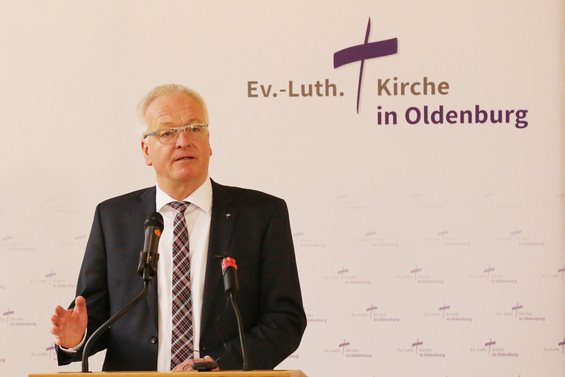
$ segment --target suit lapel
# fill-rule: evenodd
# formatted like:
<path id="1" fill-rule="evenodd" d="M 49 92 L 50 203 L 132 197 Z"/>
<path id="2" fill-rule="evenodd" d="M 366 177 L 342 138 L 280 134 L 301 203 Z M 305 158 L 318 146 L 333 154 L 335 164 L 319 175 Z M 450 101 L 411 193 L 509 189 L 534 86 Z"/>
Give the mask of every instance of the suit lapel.
<path id="1" fill-rule="evenodd" d="M 232 236 L 233 230 L 237 215 L 237 210 L 234 205 L 232 197 L 227 188 L 212 181 L 213 193 L 213 200 L 210 231 L 210 236 L 208 249 L 203 302 L 202 308 L 201 333 L 204 331 L 213 311 L 215 301 L 220 298 L 224 297 L 222 290 L 221 260 L 223 256 L 229 254 L 230 241 Z"/>

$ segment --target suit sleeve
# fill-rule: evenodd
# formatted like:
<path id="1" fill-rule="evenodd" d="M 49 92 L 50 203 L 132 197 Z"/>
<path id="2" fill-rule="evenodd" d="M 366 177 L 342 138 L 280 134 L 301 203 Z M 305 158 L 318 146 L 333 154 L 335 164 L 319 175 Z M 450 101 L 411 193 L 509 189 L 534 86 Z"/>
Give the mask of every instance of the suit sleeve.
<path id="1" fill-rule="evenodd" d="M 76 296 L 83 296 L 86 300 L 88 315 L 87 341 L 100 325 L 108 319 L 109 315 L 109 308 L 106 261 L 106 254 L 104 244 L 104 236 L 101 223 L 100 206 L 96 208 L 95 216 L 80 272 L 77 285 Z M 59 365 L 65 365 L 82 359 L 82 348 L 75 353 L 68 353 L 64 352 L 57 347 L 58 361 Z M 92 350 L 92 354 L 106 348 L 107 339 L 104 334 L 96 342 Z M 74 301 L 69 308 L 74 307 Z"/>

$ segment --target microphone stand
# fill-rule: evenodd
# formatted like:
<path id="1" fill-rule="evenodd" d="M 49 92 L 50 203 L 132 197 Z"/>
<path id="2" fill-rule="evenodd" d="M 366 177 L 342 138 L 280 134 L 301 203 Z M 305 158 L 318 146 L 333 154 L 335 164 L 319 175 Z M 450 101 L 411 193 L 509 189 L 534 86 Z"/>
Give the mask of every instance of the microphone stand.
<path id="1" fill-rule="evenodd" d="M 229 300 L 233 308 L 236 317 L 241 348 L 243 363 L 243 371 L 249 371 L 251 370 L 249 366 L 243 334 L 244 335 L 242 318 L 237 304 L 233 290 L 229 290 Z"/>
<path id="2" fill-rule="evenodd" d="M 244 339 L 244 328 L 242 319 L 235 297 L 239 290 L 239 287 L 237 275 L 237 266 L 235 260 L 225 254 L 222 260 L 222 272 L 224 285 L 224 289 L 227 294 L 235 315 L 236 317 L 237 324 L 243 363 L 243 371 L 250 371 L 250 369 Z"/>

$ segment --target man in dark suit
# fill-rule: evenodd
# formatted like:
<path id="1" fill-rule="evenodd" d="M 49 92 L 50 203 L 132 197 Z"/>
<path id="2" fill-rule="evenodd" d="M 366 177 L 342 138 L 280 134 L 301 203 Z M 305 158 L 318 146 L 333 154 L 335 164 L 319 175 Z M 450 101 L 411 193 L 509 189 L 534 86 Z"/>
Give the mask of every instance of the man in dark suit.
<path id="1" fill-rule="evenodd" d="M 105 201 L 97 207 L 77 286 L 77 299 L 68 311 L 58 306 L 52 318 L 52 329 L 58 349 L 59 364 L 66 364 L 80 359 L 83 344 L 98 327 L 135 297 L 142 287 L 137 267 L 144 240 L 144 223 L 146 215 L 157 210 L 164 215 L 165 227 L 159 247 L 160 258 L 157 279 L 146 299 L 114 324 L 94 347 L 94 352 L 107 348 L 104 370 L 181 370 L 187 370 L 196 361 L 216 361 L 219 369 L 242 369 L 242 360 L 235 317 L 232 310 L 228 308 L 222 280 L 219 256 L 229 255 L 237 261 L 240 288 L 237 300 L 242 314 L 247 351 L 252 369 L 272 369 L 297 348 L 306 325 L 286 204 L 281 199 L 256 191 L 220 185 L 208 178 L 208 167 L 211 154 L 207 125 L 208 118 L 205 104 L 198 94 L 183 86 L 170 85 L 154 88 L 140 104 L 140 113 L 147 127 L 142 141 L 142 148 L 146 164 L 154 168 L 158 186 L 141 190 Z M 190 245 L 194 338 L 190 345 L 193 356 L 171 366 L 171 269 L 170 250 L 172 243 L 171 225 L 174 211 L 170 207 L 170 201 L 182 201 L 190 203 L 186 216 Z"/>

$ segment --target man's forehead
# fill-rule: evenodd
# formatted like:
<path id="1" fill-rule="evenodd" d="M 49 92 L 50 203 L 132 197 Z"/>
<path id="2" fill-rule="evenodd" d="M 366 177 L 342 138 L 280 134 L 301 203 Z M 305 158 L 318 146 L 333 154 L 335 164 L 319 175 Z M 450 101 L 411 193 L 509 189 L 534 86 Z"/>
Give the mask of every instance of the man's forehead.
<path id="1" fill-rule="evenodd" d="M 178 94 L 174 95 L 164 95 L 157 98 L 149 105 L 146 111 L 146 117 L 149 123 L 164 124 L 195 122 L 203 121 L 203 113 L 202 108 L 196 100 L 186 95 Z"/>

